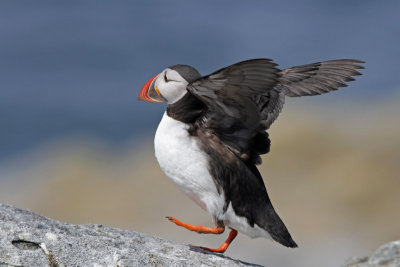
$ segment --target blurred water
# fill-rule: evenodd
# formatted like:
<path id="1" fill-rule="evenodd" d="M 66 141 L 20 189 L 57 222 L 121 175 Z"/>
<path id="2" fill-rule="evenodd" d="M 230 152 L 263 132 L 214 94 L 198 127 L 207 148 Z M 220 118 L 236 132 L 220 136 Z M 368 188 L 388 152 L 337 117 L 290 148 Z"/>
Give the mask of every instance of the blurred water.
<path id="1" fill-rule="evenodd" d="M 137 94 L 141 87 L 148 79 L 168 65 L 182 63 L 194 65 L 204 74 L 241 60 L 258 57 L 271 57 L 284 67 L 335 58 L 358 58 L 368 61 L 365 76 L 338 95 L 321 98 L 317 101 L 339 102 L 345 99 L 368 101 L 391 94 L 399 83 L 397 77 L 399 59 L 398 46 L 400 40 L 399 15 L 400 1 L 282 1 L 276 2 L 206 1 L 198 2 L 186 1 L 68 1 L 0 1 L 0 160 L 21 154 L 44 143 L 61 137 L 82 134 L 102 139 L 113 145 L 125 145 L 127 141 L 153 132 L 160 118 L 164 106 L 137 102 Z"/>

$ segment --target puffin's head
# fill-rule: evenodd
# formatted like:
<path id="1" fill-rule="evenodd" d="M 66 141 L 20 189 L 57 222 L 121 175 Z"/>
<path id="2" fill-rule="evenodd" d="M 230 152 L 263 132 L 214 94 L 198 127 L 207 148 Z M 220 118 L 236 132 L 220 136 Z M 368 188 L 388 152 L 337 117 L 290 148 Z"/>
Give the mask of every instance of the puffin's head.
<path id="1" fill-rule="evenodd" d="M 169 67 L 164 70 L 159 74 L 150 79 L 143 87 L 139 95 L 138 99 L 151 102 L 167 102 L 168 104 L 172 104 L 176 102 L 184 96 L 187 92 L 186 88 L 188 84 L 196 80 L 201 77 L 200 73 L 192 67 L 187 65 L 174 65 Z"/>

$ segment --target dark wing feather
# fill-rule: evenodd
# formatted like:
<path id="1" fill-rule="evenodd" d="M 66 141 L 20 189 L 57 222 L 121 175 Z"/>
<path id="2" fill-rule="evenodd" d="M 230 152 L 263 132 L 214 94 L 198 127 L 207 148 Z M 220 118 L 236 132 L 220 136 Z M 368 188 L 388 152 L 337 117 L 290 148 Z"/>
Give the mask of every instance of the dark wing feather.
<path id="1" fill-rule="evenodd" d="M 226 145 L 236 154 L 243 159 L 249 159 L 251 152 L 257 151 L 253 144 L 259 139 L 260 143 L 264 143 L 264 148 L 258 149 L 266 151 L 265 145 L 269 145 L 268 135 L 264 132 L 265 128 L 263 123 L 260 104 L 265 104 L 256 100 L 262 96 L 267 99 L 271 90 L 276 86 L 279 76 L 279 71 L 271 60 L 267 59 L 254 59 L 235 64 L 204 77 L 188 85 L 187 90 L 204 103 L 206 107 L 203 115 L 198 119 L 203 128 L 210 130 Z"/>
<path id="2" fill-rule="evenodd" d="M 336 90 L 340 87 L 345 87 L 347 86 L 346 82 L 355 80 L 352 76 L 362 75 L 356 70 L 365 68 L 359 64 L 365 63 L 363 61 L 350 59 L 344 59 L 340 60 L 333 60 L 321 62 L 289 68 L 281 71 L 282 76 L 279 78 L 280 86 L 283 86 L 286 95 L 292 97 L 315 95 L 323 94 L 331 91 Z"/>
<path id="3" fill-rule="evenodd" d="M 362 75 L 358 70 L 365 68 L 360 65 L 364 61 L 349 59 L 340 59 L 314 63 L 285 69 L 280 72 L 279 83 L 270 92 L 268 97 L 260 96 L 254 100 L 261 109 L 261 118 L 267 130 L 281 112 L 284 102 L 285 96 L 295 97 L 317 95 L 322 94 L 347 86 L 346 82 L 355 80 L 352 76 Z"/>
<path id="4" fill-rule="evenodd" d="M 267 130 L 273 122 L 278 116 L 282 109 L 285 101 L 285 93 L 282 88 L 279 84 L 272 89 L 264 95 L 260 95 L 253 98 L 253 102 L 259 107 L 261 117 L 261 121 L 265 130 Z"/>

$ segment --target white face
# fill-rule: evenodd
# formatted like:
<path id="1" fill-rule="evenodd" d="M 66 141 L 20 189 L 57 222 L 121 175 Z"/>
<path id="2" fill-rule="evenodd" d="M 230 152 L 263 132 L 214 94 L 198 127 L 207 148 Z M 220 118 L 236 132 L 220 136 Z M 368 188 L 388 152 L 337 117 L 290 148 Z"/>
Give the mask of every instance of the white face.
<path id="1" fill-rule="evenodd" d="M 155 82 L 155 88 L 158 89 L 162 97 L 165 98 L 168 104 L 172 104 L 176 102 L 184 96 L 187 92 L 186 88 L 188 83 L 179 73 L 172 69 L 166 68 L 157 78 Z"/>

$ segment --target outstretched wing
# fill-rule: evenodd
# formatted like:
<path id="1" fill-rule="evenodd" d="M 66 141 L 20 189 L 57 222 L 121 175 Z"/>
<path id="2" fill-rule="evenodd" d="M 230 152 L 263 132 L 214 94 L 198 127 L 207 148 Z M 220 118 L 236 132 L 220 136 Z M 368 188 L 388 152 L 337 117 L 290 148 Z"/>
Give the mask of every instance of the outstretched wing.
<path id="1" fill-rule="evenodd" d="M 217 71 L 194 82 L 188 85 L 187 90 L 204 103 L 206 107 L 204 113 L 199 117 L 198 122 L 206 129 L 210 130 L 226 145 L 236 154 L 243 159 L 248 159 L 254 148 L 253 146 L 255 142 L 260 142 L 263 147 L 259 150 L 268 150 L 269 146 L 268 135 L 264 132 L 265 128 L 262 122 L 261 108 L 255 100 L 261 96 L 268 98 L 268 96 L 277 84 L 280 75 L 275 63 L 268 59 L 255 59 L 238 63 Z"/>
<path id="2" fill-rule="evenodd" d="M 362 75 L 356 70 L 365 68 L 359 64 L 365 63 L 363 61 L 350 59 L 343 59 L 339 60 L 332 60 L 294 67 L 282 70 L 282 75 L 279 80 L 280 83 L 284 88 L 286 96 L 294 97 L 316 95 L 327 93 L 331 91 L 336 90 L 340 87 L 345 87 L 347 86 L 346 82 L 355 80 L 352 76 Z"/>
<path id="3" fill-rule="evenodd" d="M 261 96 L 256 99 L 258 106 L 262 107 L 261 112 L 262 119 L 267 130 L 278 116 L 283 107 L 285 96 L 294 97 L 318 95 L 330 92 L 339 88 L 347 86 L 346 82 L 353 81 L 354 77 L 362 74 L 357 70 L 365 68 L 359 64 L 365 63 L 363 61 L 351 59 L 340 59 L 314 63 L 285 69 L 280 72 L 279 82 L 271 92 L 270 97 Z"/>
<path id="4" fill-rule="evenodd" d="M 354 80 L 353 76 L 362 75 L 358 70 L 365 68 L 360 65 L 364 61 L 348 59 L 324 61 L 290 68 L 282 70 L 277 69 L 275 63 L 268 59 L 254 59 L 235 64 L 204 77 L 188 85 L 188 91 L 204 103 L 206 108 L 198 120 L 204 127 L 213 131 L 232 151 L 243 159 L 250 158 L 253 163 L 260 163 L 259 155 L 268 152 L 270 143 L 266 131 L 278 116 L 284 104 L 285 96 L 296 97 L 323 94 L 347 86 L 346 82 Z"/>

